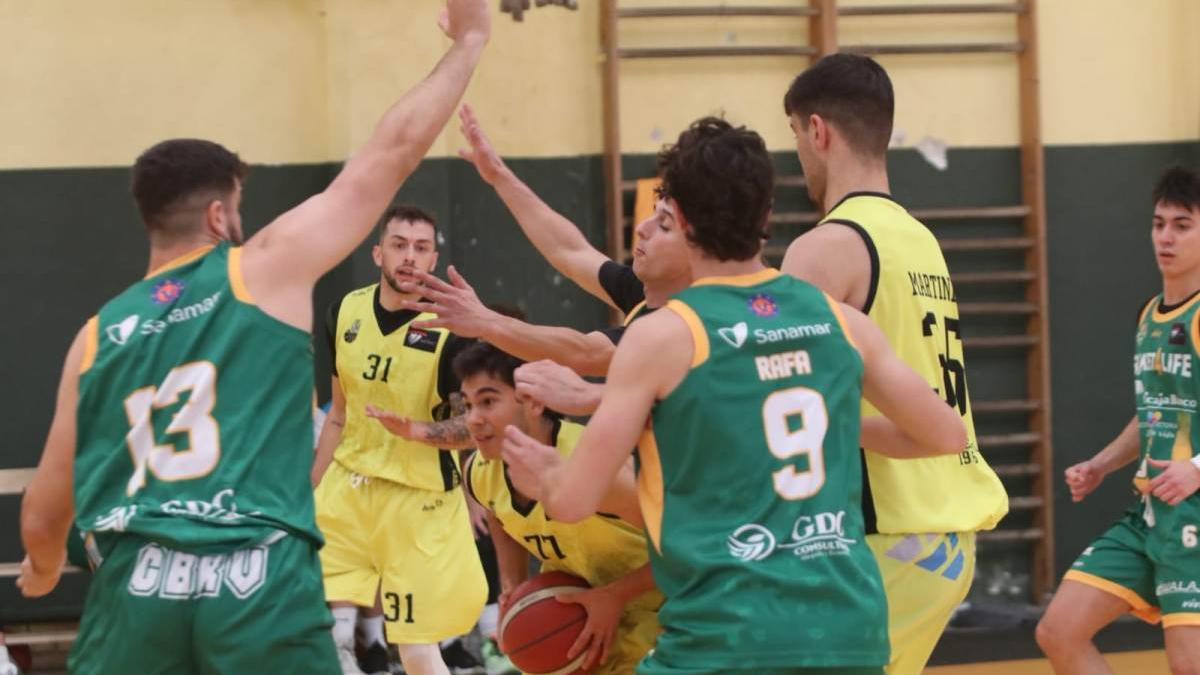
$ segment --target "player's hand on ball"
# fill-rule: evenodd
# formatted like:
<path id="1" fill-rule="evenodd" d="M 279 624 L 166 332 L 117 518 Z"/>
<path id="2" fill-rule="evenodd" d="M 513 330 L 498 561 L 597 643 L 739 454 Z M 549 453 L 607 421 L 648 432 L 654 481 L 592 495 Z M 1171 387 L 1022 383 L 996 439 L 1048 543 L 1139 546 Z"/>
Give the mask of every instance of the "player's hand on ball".
<path id="1" fill-rule="evenodd" d="M 1104 479 L 1104 474 L 1100 471 L 1089 460 L 1073 465 L 1065 470 L 1065 479 L 1071 494 L 1072 501 L 1077 503 L 1082 501 L 1086 496 L 1096 489 Z"/>
<path id="2" fill-rule="evenodd" d="M 449 37 L 457 42 L 467 39 L 474 39 L 486 42 L 490 35 L 491 29 L 491 16 L 488 0 L 447 0 L 446 6 L 440 13 L 438 23 L 443 32 Z"/>
<path id="3" fill-rule="evenodd" d="M 502 456 L 509 469 L 509 475 L 515 486 L 528 497 L 541 501 L 546 500 L 543 487 L 546 483 L 546 476 L 562 465 L 562 460 L 556 449 L 543 444 L 531 438 L 512 425 L 506 427 L 502 449 Z"/>
<path id="4" fill-rule="evenodd" d="M 526 396 L 555 411 L 569 415 L 585 415 L 594 412 L 599 403 L 603 390 L 602 386 L 586 381 L 571 369 L 549 360 L 542 360 L 522 365 L 514 372 L 514 381 L 518 395 Z"/>
<path id="5" fill-rule="evenodd" d="M 378 420 L 391 434 L 410 440 L 420 440 L 420 430 L 423 424 L 405 416 L 401 416 L 394 413 L 368 404 L 365 409 L 367 417 Z"/>
<path id="6" fill-rule="evenodd" d="M 1171 506 L 1176 506 L 1197 492 L 1200 487 L 1200 468 L 1185 460 L 1166 461 L 1162 460 L 1148 459 L 1148 465 L 1163 471 L 1150 482 L 1151 494 Z"/>
<path id="7" fill-rule="evenodd" d="M 64 561 L 60 561 L 58 565 L 52 565 L 49 571 L 36 568 L 30 558 L 26 556 L 21 564 L 20 571 L 16 584 L 24 597 L 35 598 L 44 596 L 51 592 L 57 585 L 61 577 L 63 564 L 65 563 L 65 550 L 64 553 Z"/>
<path id="8" fill-rule="evenodd" d="M 581 604 L 587 613 L 587 620 L 581 633 L 568 652 L 568 657 L 572 659 L 587 649 L 589 654 L 582 666 L 583 670 L 588 670 L 606 661 L 610 649 L 616 638 L 616 633 L 625 603 L 619 595 L 608 586 L 561 594 L 556 597 L 559 602 Z"/>

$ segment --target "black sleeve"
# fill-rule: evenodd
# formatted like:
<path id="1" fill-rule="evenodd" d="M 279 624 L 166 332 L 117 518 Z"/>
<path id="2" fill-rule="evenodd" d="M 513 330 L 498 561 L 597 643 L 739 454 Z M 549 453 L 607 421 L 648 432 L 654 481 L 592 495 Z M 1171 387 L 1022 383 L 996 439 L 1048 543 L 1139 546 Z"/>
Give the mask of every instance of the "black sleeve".
<path id="1" fill-rule="evenodd" d="M 450 394 L 459 391 L 460 383 L 453 370 L 453 362 L 458 353 L 471 344 L 473 340 L 463 338 L 450 333 L 443 348 L 438 366 L 437 385 L 438 394 L 443 401 L 449 401 Z"/>
<path id="2" fill-rule="evenodd" d="M 325 319 L 326 335 L 328 343 L 330 359 L 330 366 L 331 372 L 334 377 L 338 377 L 336 362 L 336 335 L 338 318 L 342 297 L 329 305 Z"/>
<path id="3" fill-rule="evenodd" d="M 603 263 L 598 273 L 599 283 L 612 301 L 614 305 L 626 313 L 630 311 L 638 304 L 644 301 L 645 297 L 643 284 L 636 276 L 630 266 L 620 265 L 610 260 Z"/>
<path id="4" fill-rule="evenodd" d="M 615 326 L 599 330 L 600 332 L 610 339 L 614 345 L 618 345 L 626 329 L 626 326 Z"/>

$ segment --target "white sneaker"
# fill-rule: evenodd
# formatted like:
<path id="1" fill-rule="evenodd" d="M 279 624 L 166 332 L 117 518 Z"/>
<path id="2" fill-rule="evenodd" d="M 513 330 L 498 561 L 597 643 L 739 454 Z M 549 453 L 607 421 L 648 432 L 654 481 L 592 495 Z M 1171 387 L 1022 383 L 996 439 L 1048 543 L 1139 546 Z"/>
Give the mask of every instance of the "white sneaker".
<path id="1" fill-rule="evenodd" d="M 338 645 L 337 652 L 342 675 L 366 675 L 360 668 L 353 647 Z"/>

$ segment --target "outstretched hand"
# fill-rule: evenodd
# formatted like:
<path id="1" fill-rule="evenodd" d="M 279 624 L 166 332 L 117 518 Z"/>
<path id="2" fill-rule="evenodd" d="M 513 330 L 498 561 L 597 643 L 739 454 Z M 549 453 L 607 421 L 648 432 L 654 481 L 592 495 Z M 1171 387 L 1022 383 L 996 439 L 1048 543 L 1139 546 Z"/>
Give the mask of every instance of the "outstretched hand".
<path id="1" fill-rule="evenodd" d="M 447 0 L 446 7 L 440 10 L 438 24 L 442 31 L 449 37 L 457 42 L 469 39 L 474 39 L 484 42 L 489 38 L 491 30 L 491 14 L 488 4 L 488 0 Z"/>
<path id="2" fill-rule="evenodd" d="M 1149 482 L 1152 495 L 1171 506 L 1176 506 L 1197 492 L 1200 487 L 1200 467 L 1196 466 L 1187 460 L 1166 461 L 1162 460 L 1148 459 L 1149 465 L 1164 471 Z"/>
<path id="3" fill-rule="evenodd" d="M 414 323 L 417 328 L 446 328 L 460 337 L 475 338 L 482 337 L 489 325 L 496 321 L 498 315 L 483 304 L 474 290 L 453 265 L 447 271 L 449 283 L 427 272 L 414 270 L 414 277 L 422 286 L 423 301 L 404 301 L 401 307 L 415 311 L 436 314 L 438 318 Z"/>
<path id="4" fill-rule="evenodd" d="M 1096 468 L 1091 461 L 1087 460 L 1076 464 L 1065 470 L 1065 479 L 1071 494 L 1072 501 L 1076 503 L 1080 502 L 1100 485 L 1106 475 Z"/>
<path id="5" fill-rule="evenodd" d="M 471 106 L 464 103 L 459 109 L 460 131 L 470 145 L 470 149 L 463 149 L 458 152 L 460 156 L 474 165 L 482 180 L 489 184 L 493 184 L 507 169 L 503 161 L 496 152 L 487 136 L 484 132 Z"/>
<path id="6" fill-rule="evenodd" d="M 510 479 L 520 492 L 533 499 L 540 501 L 545 499 L 544 488 L 544 476 L 562 466 L 562 459 L 556 449 L 536 441 L 515 427 L 510 425 L 505 430 L 502 448 L 502 457 L 507 466 Z"/>
<path id="7" fill-rule="evenodd" d="M 366 416 L 378 421 L 392 434 L 410 440 L 421 440 L 424 423 L 415 421 L 410 418 L 368 404 L 365 409 Z"/>
<path id="8" fill-rule="evenodd" d="M 586 381 L 574 371 L 551 360 L 541 360 L 519 366 L 514 373 L 515 388 L 519 396 L 527 397 L 552 410 L 569 415 L 588 415 L 594 412 L 598 406 L 603 393 L 603 386 Z"/>
<path id="9" fill-rule="evenodd" d="M 581 604 L 584 608 L 587 618 L 583 630 L 568 651 L 567 657 L 572 660 L 586 649 L 588 654 L 580 669 L 586 671 L 606 661 L 610 650 L 616 639 L 616 634 L 624 607 L 624 601 L 609 585 L 595 588 L 558 594 L 556 600 L 563 603 Z"/>

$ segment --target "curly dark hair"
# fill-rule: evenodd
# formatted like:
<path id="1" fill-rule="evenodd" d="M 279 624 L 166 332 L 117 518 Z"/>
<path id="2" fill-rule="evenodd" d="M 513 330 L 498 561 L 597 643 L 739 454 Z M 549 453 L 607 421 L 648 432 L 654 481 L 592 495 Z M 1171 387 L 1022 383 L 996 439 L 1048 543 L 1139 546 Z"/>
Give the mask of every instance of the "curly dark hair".
<path id="1" fill-rule="evenodd" d="M 132 170 L 131 191 L 144 223 L 151 232 L 171 236 L 187 235 L 196 225 L 196 219 L 171 217 L 192 198 L 223 199 L 232 194 L 238 181 L 244 181 L 250 168 L 234 153 L 214 142 L 198 139 L 171 139 L 157 144 L 143 152 L 137 159 Z"/>
<path id="2" fill-rule="evenodd" d="M 429 224 L 435 233 L 434 243 L 436 248 L 438 228 L 436 218 L 429 212 L 417 206 L 408 204 L 396 204 L 389 207 L 382 215 L 377 226 L 377 238 L 381 243 L 387 234 L 387 227 L 392 221 L 423 222 Z"/>
<path id="3" fill-rule="evenodd" d="M 687 238 L 718 261 L 746 260 L 757 256 L 768 233 L 769 217 L 773 199 L 774 171 L 772 161 L 761 136 L 743 126 L 734 126 L 721 118 L 709 116 L 697 120 L 681 133 L 676 143 L 659 153 L 658 166 L 662 182 L 659 194 L 665 199 L 675 199 L 691 227 Z"/>

